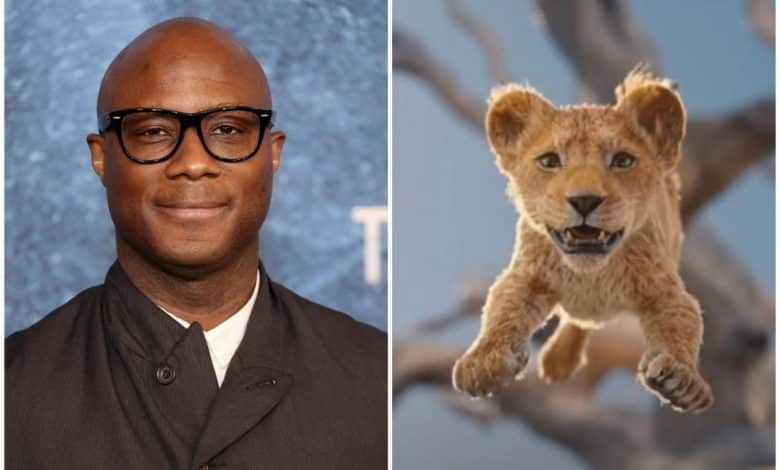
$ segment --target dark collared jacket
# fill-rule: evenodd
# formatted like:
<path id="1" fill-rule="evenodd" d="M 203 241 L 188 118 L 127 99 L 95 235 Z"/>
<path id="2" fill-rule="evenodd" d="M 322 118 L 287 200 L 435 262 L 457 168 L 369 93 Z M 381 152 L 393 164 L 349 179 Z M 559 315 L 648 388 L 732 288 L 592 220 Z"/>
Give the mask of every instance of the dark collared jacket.
<path id="1" fill-rule="evenodd" d="M 260 290 L 243 339 L 229 366 L 222 387 L 218 387 L 202 328 L 195 322 L 187 330 L 163 312 L 132 285 L 118 263 L 113 264 L 103 285 L 87 289 L 28 329 L 6 338 L 6 423 L 5 460 L 7 469 L 311 469 L 373 469 L 386 467 L 387 427 L 386 335 L 347 316 L 311 302 L 270 281 L 261 266 Z"/>

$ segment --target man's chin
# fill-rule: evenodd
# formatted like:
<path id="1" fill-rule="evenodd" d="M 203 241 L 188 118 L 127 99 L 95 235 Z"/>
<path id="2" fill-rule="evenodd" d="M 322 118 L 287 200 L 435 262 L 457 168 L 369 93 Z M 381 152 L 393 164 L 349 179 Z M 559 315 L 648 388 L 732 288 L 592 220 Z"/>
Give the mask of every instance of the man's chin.
<path id="1" fill-rule="evenodd" d="M 226 264 L 226 260 L 230 258 L 229 250 L 225 249 L 218 244 L 202 241 L 179 241 L 174 244 L 170 244 L 157 249 L 153 256 L 160 265 L 172 271 L 183 274 L 188 273 L 196 274 L 209 272 L 217 270 Z"/>

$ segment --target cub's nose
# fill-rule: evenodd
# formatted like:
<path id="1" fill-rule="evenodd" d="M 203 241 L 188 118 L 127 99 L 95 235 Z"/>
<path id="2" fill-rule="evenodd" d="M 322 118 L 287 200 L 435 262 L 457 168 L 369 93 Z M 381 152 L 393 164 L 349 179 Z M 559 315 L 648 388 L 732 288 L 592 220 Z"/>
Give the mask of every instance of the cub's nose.
<path id="1" fill-rule="evenodd" d="M 604 201 L 603 197 L 591 195 L 586 195 L 580 196 L 566 198 L 568 202 L 581 216 L 585 217 L 596 209 Z"/>

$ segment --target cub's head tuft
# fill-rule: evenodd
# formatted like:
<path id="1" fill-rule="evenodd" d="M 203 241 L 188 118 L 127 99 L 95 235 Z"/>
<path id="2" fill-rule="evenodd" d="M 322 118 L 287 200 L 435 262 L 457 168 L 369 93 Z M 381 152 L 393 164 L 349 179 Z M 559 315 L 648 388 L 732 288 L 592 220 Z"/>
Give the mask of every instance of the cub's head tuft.
<path id="1" fill-rule="evenodd" d="M 660 197 L 669 197 L 664 182 L 675 169 L 681 155 L 681 144 L 685 131 L 685 111 L 680 98 L 669 81 L 655 78 L 640 70 L 632 72 L 616 90 L 617 103 L 605 106 L 583 105 L 557 108 L 532 88 L 515 84 L 501 86 L 494 89 L 490 98 L 486 119 L 488 141 L 497 158 L 497 165 L 509 180 L 509 194 L 532 228 L 546 235 L 560 251 L 566 264 L 577 271 L 591 271 L 605 267 L 610 256 L 650 219 Z"/>

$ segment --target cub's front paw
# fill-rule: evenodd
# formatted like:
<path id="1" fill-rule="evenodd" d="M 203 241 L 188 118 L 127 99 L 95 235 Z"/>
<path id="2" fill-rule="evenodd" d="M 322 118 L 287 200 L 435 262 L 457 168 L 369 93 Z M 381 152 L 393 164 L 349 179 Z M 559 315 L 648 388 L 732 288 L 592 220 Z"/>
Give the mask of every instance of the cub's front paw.
<path id="1" fill-rule="evenodd" d="M 713 402 L 713 397 L 710 387 L 695 369 L 679 361 L 669 354 L 658 351 L 648 351 L 643 356 L 639 365 L 638 377 L 642 383 L 665 403 L 670 403 L 674 410 L 680 412 L 701 412 L 708 408 Z"/>
<path id="2" fill-rule="evenodd" d="M 513 341 L 509 344 L 499 345 L 494 342 L 483 342 L 471 348 L 455 363 L 452 376 L 454 389 L 468 393 L 474 397 L 481 397 L 492 394 L 515 379 L 519 380 L 529 360 L 530 350 L 527 339 Z"/>

